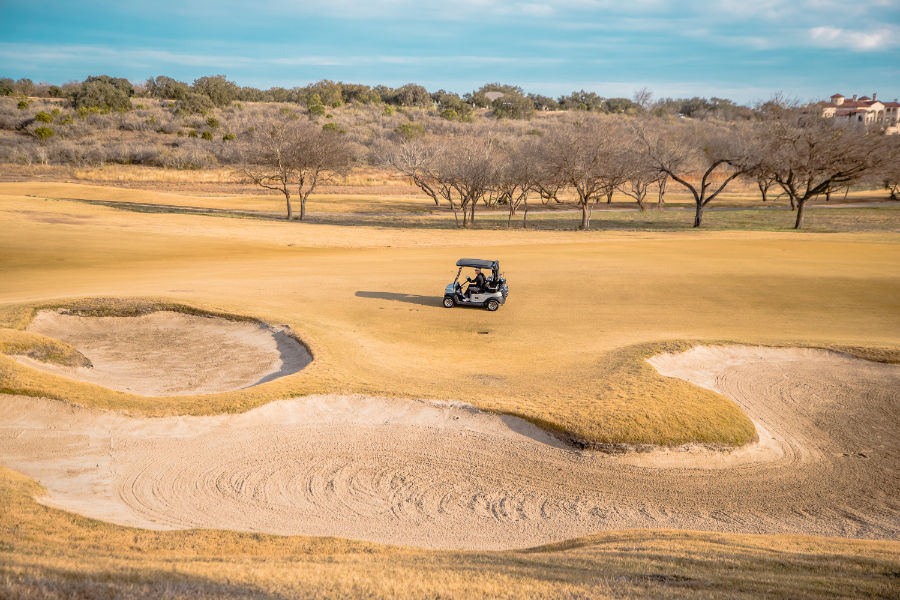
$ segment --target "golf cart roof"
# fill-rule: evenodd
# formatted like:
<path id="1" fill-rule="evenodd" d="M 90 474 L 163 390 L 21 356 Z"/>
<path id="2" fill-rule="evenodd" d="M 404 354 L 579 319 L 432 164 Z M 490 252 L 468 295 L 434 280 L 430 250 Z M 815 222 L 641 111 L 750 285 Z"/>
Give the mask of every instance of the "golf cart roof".
<path id="1" fill-rule="evenodd" d="M 499 271 L 499 262 L 495 260 L 472 259 L 466 258 L 462 258 L 457 261 L 456 265 L 460 267 L 469 267 L 483 269 L 490 269 L 494 271 Z"/>

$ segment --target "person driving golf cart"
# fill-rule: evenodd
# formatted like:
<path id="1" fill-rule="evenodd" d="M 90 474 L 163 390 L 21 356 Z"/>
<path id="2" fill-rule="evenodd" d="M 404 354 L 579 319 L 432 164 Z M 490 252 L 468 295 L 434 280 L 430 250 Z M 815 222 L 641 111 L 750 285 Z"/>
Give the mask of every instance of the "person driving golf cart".
<path id="1" fill-rule="evenodd" d="M 486 278 L 480 268 L 475 268 L 475 279 L 472 279 L 467 276 L 465 281 L 469 282 L 465 295 L 469 298 L 472 293 L 481 293 L 485 290 L 486 282 Z"/>
<path id="2" fill-rule="evenodd" d="M 445 287 L 443 306 L 450 309 L 456 306 L 476 306 L 485 308 L 489 311 L 495 311 L 506 302 L 509 291 L 505 276 L 501 274 L 499 262 L 495 260 L 473 259 L 464 258 L 457 261 L 456 266 L 459 267 L 455 279 Z M 474 279 L 467 276 L 464 282 L 459 281 L 463 268 L 472 268 L 476 271 Z M 486 277 L 481 271 L 489 269 L 491 273 L 490 277 Z M 463 287 L 464 283 L 469 283 L 464 291 Z"/>

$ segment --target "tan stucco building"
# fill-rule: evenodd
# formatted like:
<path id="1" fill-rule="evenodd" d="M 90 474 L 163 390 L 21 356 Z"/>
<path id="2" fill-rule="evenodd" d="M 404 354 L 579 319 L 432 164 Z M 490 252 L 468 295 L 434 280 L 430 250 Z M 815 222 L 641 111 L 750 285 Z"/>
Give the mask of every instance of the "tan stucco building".
<path id="1" fill-rule="evenodd" d="M 824 117 L 837 119 L 849 126 L 878 127 L 884 128 L 886 133 L 891 134 L 900 133 L 900 103 L 895 99 L 890 102 L 879 101 L 875 93 L 871 98 L 864 96 L 857 98 L 856 94 L 849 99 L 840 94 L 835 94 L 830 97 L 830 102 L 822 104 L 822 113 Z"/>

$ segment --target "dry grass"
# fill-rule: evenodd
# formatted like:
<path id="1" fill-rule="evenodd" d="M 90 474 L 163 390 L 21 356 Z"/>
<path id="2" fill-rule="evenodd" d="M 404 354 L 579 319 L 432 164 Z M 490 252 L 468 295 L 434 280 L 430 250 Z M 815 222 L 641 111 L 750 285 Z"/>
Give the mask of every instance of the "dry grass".
<path id="1" fill-rule="evenodd" d="M 7 284 L 0 291 L 7 322 L 3 340 L 10 344 L 24 320 L 21 305 L 62 303 L 83 297 L 146 298 L 288 324 L 309 344 L 317 360 L 300 373 L 242 391 L 204 396 L 146 399 L 30 370 L 0 356 L 3 388 L 23 393 L 40 393 L 84 404 L 152 414 L 179 412 L 195 414 L 244 410 L 283 396 L 310 393 L 351 392 L 468 401 L 488 410 L 516 414 L 590 445 L 628 442 L 675 444 L 690 441 L 738 445 L 753 437 L 752 425 L 731 402 L 712 393 L 657 374 L 640 359 L 681 340 L 727 340 L 767 344 L 879 347 L 890 355 L 897 350 L 898 245 L 893 234 L 833 235 L 737 232 L 644 233 L 505 231 L 456 231 L 350 227 L 121 211 L 89 204 L 24 197 L 24 184 L 3 184 L 0 199 L 0 275 Z M 442 290 L 455 274 L 454 262 L 461 256 L 499 257 L 512 289 L 509 303 L 496 313 L 439 307 Z M 35 192 L 77 197 L 84 186 L 34 184 Z M 150 193 L 91 187 L 89 193 L 125 199 L 146 198 Z"/>
<path id="2" fill-rule="evenodd" d="M 87 184 L 75 185 L 32 181 L 0 184 L 0 191 L 12 195 L 25 195 L 48 199 L 68 199 L 98 204 L 135 212 L 162 212 L 279 220 L 286 214 L 283 195 L 265 193 L 250 185 L 218 178 L 228 176 L 225 171 L 199 171 L 194 179 L 183 171 L 114 165 L 102 168 L 74 170 L 97 174 L 100 185 Z M 360 168 L 344 178 L 321 186 L 308 203 L 308 222 L 318 224 L 399 228 L 455 229 L 457 224 L 445 203 L 438 207 L 410 184 L 378 169 Z M 806 232 L 898 231 L 900 210 L 897 205 L 864 206 L 868 202 L 879 202 L 887 199 L 886 191 L 853 191 L 845 204 L 820 202 L 807 212 Z M 692 229 L 693 204 L 688 195 L 676 187 L 669 193 L 665 210 L 661 212 L 652 207 L 642 213 L 625 195 L 617 194 L 612 204 L 600 203 L 593 208 L 592 228 L 599 230 L 646 231 L 687 231 Z M 705 212 L 704 230 L 792 231 L 795 217 L 784 200 L 759 203 L 757 191 L 736 186 L 734 191 L 725 194 Z M 574 230 L 580 222 L 580 210 L 569 196 L 562 194 L 562 203 L 541 204 L 533 201 L 528 217 L 529 228 L 542 230 Z M 510 221 L 505 207 L 499 206 L 489 210 L 479 207 L 476 224 L 482 229 L 522 228 L 522 210 Z M 60 175 L 55 168 L 49 168 L 51 177 Z M 104 174 L 122 179 L 103 180 Z"/>
<path id="3" fill-rule="evenodd" d="M 293 598 L 631 598 L 829 598 L 892 597 L 900 569 L 900 545 L 896 542 L 843 540 L 797 536 L 761 536 L 662 531 L 628 531 L 603 534 L 527 550 L 498 552 L 437 552 L 325 538 L 286 537 L 218 531 L 153 532 L 111 525 L 41 506 L 32 499 L 42 491 L 37 484 L 4 468 L 0 471 L 0 596 L 27 598 L 111 597 L 194 598 L 198 597 Z"/>
<path id="4" fill-rule="evenodd" d="M 487 409 L 518 414 L 587 443 L 704 441 L 739 444 L 753 434 L 748 421 L 730 401 L 681 381 L 661 377 L 641 359 L 657 351 L 681 349 L 696 340 L 831 347 L 882 361 L 898 361 L 900 279 L 896 270 L 900 251 L 895 233 L 834 234 L 709 231 L 669 232 L 473 231 L 375 226 L 358 227 L 127 211 L 81 202 L 41 199 L 53 197 L 196 206 L 267 209 L 271 198 L 200 197 L 78 185 L 30 183 L 0 185 L 0 349 L 70 364 L 80 359 L 72 347 L 22 330 L 37 307 L 66 306 L 94 314 L 130 314 L 160 308 L 230 314 L 290 325 L 311 347 L 316 360 L 300 373 L 243 391 L 194 397 L 143 398 L 32 371 L 0 354 L 0 388 L 144 414 L 236 412 L 288 395 L 321 392 L 354 392 L 470 401 Z M 656 531 L 611 532 L 532 550 L 500 552 L 435 552 L 349 541 L 213 531 L 156 532 L 115 526 L 38 505 L 41 487 L 21 475 L 0 468 L 0 596 L 31 598 L 107 597 L 450 598 L 895 598 L 900 562 L 899 542 Z M 460 256 L 499 258 L 512 286 L 510 301 L 498 313 L 439 307 L 440 295 Z M 393 212 L 404 200 L 375 198 Z"/>

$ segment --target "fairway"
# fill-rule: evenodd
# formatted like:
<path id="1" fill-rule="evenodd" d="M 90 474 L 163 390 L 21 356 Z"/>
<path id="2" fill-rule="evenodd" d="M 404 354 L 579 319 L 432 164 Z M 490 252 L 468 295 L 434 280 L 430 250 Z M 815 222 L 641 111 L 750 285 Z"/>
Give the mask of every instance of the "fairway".
<path id="1" fill-rule="evenodd" d="M 133 211 L 83 200 L 153 203 L 153 192 L 63 184 L 0 184 L 0 383 L 3 399 L 2 463 L 43 483 L 39 493 L 11 474 L 2 479 L 16 521 L 50 518 L 54 528 L 87 527 L 56 508 L 107 521 L 95 543 L 124 535 L 122 525 L 161 529 L 228 529 L 246 532 L 326 536 L 447 550 L 515 550 L 601 532 L 638 528 L 716 531 L 726 534 L 782 533 L 896 540 L 897 389 L 900 328 L 900 251 L 895 232 L 627 231 L 472 230 L 292 222 L 222 215 Z M 498 259 L 510 286 L 509 300 L 496 312 L 440 304 L 460 257 Z M 481 555 L 413 554 L 409 563 L 440 557 L 445 589 L 464 590 L 446 569 L 480 560 Z M 897 542 L 845 551 L 879 556 L 876 569 L 895 568 Z M 279 367 L 280 331 L 300 341 L 294 369 Z M 186 534 L 200 547 L 216 532 L 159 532 L 152 545 Z M 115 359 L 107 371 L 84 363 L 99 347 Z M 808 538 L 808 552 L 859 543 Z M 141 361 L 147 362 L 144 381 L 116 379 Z M 675 544 L 685 552 L 703 553 L 700 533 Z M 13 553 L 25 573 L 47 568 Z M 178 203 L 194 207 L 212 201 L 180 194 Z M 575 577 L 566 593 L 598 588 Z M 360 550 L 349 542 L 339 569 Z M 128 331 L 125 347 L 108 332 Z M 42 438 L 50 424 L 67 432 Z M 521 560 L 497 553 L 498 565 Z M 158 338 L 158 327 L 179 329 Z"/>

